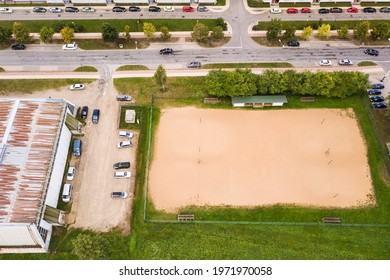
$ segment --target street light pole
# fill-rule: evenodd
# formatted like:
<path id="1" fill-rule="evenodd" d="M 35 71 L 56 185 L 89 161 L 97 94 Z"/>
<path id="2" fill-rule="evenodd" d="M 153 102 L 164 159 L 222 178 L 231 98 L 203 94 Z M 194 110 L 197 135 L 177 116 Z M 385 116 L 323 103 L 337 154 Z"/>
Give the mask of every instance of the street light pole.
<path id="1" fill-rule="evenodd" d="M 381 82 L 383 82 L 388 75 L 389 75 L 390 71 L 390 69 L 380 81 Z"/>

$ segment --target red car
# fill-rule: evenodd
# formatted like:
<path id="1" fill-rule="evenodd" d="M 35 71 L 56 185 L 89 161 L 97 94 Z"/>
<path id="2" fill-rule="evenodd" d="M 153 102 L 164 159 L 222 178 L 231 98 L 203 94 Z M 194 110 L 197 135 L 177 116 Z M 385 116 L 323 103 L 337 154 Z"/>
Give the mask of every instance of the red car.
<path id="1" fill-rule="evenodd" d="M 312 12 L 310 8 L 302 8 L 301 11 L 301 13 L 311 13 Z"/>
<path id="2" fill-rule="evenodd" d="M 358 9 L 355 7 L 351 7 L 347 9 L 347 12 L 350 13 L 358 13 Z"/>
<path id="3" fill-rule="evenodd" d="M 194 12 L 195 10 L 196 9 L 190 6 L 184 6 L 183 8 L 183 12 Z"/>
<path id="4" fill-rule="evenodd" d="M 299 10 L 295 8 L 288 8 L 287 11 L 288 14 L 295 14 L 299 12 Z"/>

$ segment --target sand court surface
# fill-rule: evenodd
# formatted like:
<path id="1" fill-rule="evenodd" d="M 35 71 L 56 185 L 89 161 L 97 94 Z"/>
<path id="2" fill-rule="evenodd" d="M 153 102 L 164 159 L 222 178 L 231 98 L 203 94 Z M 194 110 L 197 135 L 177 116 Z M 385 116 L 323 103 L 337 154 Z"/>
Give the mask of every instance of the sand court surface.
<path id="1" fill-rule="evenodd" d="M 165 109 L 162 112 L 154 143 L 154 154 L 149 177 L 149 189 L 155 207 L 161 210 L 174 211 L 187 205 L 217 205 L 248 206 L 269 205 L 279 203 L 327 207 L 354 207 L 375 203 L 367 197 L 373 194 L 371 178 L 367 158 L 367 149 L 352 110 L 326 109 L 283 110 L 262 111 L 201 109 L 186 107 Z"/>

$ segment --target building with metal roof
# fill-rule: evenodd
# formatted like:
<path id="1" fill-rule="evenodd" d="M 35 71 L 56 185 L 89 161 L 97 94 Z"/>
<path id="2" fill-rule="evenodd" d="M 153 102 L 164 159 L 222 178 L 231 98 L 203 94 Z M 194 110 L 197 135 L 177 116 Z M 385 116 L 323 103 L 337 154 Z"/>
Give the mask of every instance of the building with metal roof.
<path id="1" fill-rule="evenodd" d="M 259 96 L 237 97 L 233 97 L 231 98 L 233 107 L 247 107 L 260 108 L 266 106 L 283 106 L 286 102 L 287 104 L 287 100 L 286 96 L 276 95 L 265 95 L 263 96 Z"/>
<path id="2" fill-rule="evenodd" d="M 0 253 L 30 253 L 47 252 L 51 236 L 53 225 L 62 225 L 64 221 L 64 212 L 57 209 L 57 205 L 60 192 L 71 139 L 71 131 L 65 123 L 68 116 L 75 116 L 75 106 L 62 99 L 0 99 Z"/>

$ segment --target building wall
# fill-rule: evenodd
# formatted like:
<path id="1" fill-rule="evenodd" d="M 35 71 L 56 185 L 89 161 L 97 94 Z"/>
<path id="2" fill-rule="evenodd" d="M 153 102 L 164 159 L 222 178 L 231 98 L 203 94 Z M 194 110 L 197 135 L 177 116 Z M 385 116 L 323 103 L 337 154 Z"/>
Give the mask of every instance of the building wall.
<path id="1" fill-rule="evenodd" d="M 0 252 L 3 251 L 1 247 L 6 246 L 37 246 L 44 247 L 45 245 L 35 225 L 21 224 L 0 224 Z"/>

